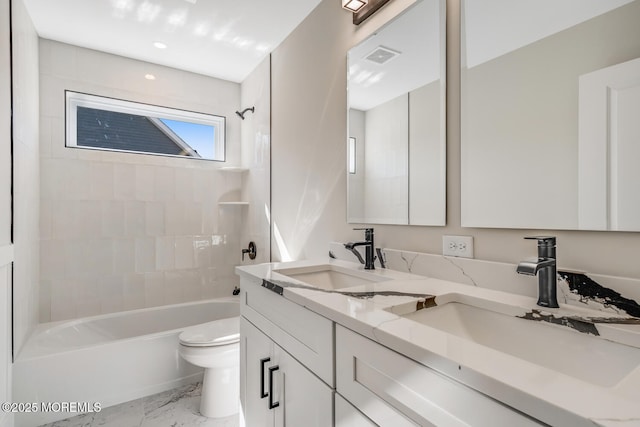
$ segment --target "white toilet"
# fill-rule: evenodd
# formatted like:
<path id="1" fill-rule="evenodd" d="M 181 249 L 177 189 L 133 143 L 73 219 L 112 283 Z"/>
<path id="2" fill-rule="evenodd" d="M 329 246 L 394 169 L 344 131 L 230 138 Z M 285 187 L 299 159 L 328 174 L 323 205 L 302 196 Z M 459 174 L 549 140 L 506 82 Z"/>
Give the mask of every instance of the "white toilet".
<path id="1" fill-rule="evenodd" d="M 202 324 L 187 328 L 179 336 L 179 353 L 182 358 L 191 364 L 205 368 L 200 405 L 200 413 L 204 416 L 214 418 L 226 417 L 235 414 L 239 411 L 239 317 L 232 317 Z"/>

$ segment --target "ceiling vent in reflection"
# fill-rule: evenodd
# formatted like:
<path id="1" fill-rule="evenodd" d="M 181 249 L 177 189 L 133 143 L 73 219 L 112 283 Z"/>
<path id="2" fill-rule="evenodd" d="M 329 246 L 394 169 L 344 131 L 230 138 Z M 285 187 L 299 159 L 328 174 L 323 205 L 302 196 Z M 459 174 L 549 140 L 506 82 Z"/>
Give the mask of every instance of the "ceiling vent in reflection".
<path id="1" fill-rule="evenodd" d="M 384 64 L 388 62 L 399 55 L 401 52 L 388 48 L 381 46 L 376 47 L 371 53 L 366 56 L 365 59 L 380 65 Z"/>

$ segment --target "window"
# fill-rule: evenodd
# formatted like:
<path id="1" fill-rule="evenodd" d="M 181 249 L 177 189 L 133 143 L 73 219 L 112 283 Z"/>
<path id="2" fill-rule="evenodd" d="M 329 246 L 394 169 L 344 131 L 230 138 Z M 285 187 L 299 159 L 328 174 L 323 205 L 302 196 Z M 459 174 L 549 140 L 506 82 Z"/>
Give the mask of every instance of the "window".
<path id="1" fill-rule="evenodd" d="M 352 137 L 349 137 L 348 154 L 348 171 L 351 175 L 356 173 L 356 138 Z"/>
<path id="2" fill-rule="evenodd" d="M 225 161 L 225 121 L 224 117 L 91 95 L 66 91 L 66 145 L 70 147 L 185 157 Z"/>

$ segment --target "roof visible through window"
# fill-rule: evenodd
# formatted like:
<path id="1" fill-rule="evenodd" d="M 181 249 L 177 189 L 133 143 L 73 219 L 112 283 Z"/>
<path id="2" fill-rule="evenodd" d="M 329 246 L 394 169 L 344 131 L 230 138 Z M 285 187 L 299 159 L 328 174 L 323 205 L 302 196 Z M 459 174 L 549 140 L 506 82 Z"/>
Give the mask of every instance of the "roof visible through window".
<path id="1" fill-rule="evenodd" d="M 67 91 L 67 147 L 73 147 L 177 156 L 224 161 L 225 153 L 224 143 L 225 121 L 224 117 L 169 108 Z"/>

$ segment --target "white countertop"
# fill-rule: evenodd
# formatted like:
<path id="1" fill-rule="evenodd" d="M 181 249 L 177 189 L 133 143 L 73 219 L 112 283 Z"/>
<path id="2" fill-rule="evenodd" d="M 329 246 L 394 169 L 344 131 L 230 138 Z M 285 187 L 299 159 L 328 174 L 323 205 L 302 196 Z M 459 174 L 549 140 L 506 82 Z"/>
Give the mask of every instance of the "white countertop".
<path id="1" fill-rule="evenodd" d="M 638 367 L 611 386 L 603 386 L 579 379 L 443 331 L 404 318 L 393 313 L 403 309 L 403 305 L 423 300 L 420 295 L 430 295 L 446 299 L 452 294 L 472 297 L 490 309 L 516 315 L 539 309 L 554 315 L 590 318 L 597 317 L 611 317 L 610 313 L 562 305 L 559 309 L 541 309 L 533 298 L 389 270 L 375 270 L 385 281 L 332 291 L 297 286 L 296 281 L 280 274 L 276 270 L 328 264 L 363 271 L 362 265 L 333 259 L 255 265 L 236 267 L 237 274 L 272 281 L 283 286 L 282 296 L 373 340 L 538 419 L 553 425 L 566 425 L 568 419 L 572 425 L 640 426 L 640 325 L 596 324 L 601 337 L 593 337 L 594 340 L 606 338 L 638 348 Z M 342 294 L 342 292 L 374 292 L 367 297 Z M 540 352 L 555 352 L 555 348 L 539 348 Z M 568 328 L 564 326 L 550 325 L 549 327 Z"/>

